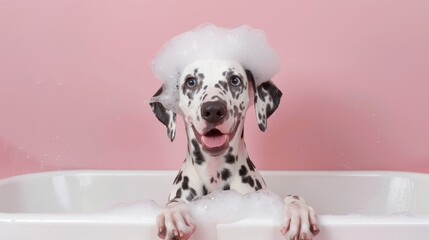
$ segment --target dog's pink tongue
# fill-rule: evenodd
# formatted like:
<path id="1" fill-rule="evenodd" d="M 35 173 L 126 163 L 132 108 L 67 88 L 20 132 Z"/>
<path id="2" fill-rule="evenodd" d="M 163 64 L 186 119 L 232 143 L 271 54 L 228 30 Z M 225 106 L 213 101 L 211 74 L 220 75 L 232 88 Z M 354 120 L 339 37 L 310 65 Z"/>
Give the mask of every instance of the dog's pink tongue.
<path id="1" fill-rule="evenodd" d="M 227 140 L 228 136 L 226 135 L 222 135 L 220 136 L 209 136 L 211 137 L 202 136 L 201 141 L 202 139 L 203 144 L 210 148 L 213 148 L 222 146 Z"/>

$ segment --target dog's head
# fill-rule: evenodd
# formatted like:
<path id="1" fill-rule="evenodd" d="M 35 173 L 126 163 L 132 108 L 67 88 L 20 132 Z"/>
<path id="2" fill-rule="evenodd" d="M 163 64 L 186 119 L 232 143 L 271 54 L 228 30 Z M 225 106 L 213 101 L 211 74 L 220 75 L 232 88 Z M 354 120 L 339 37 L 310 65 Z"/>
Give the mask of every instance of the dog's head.
<path id="1" fill-rule="evenodd" d="M 231 143 L 241 137 L 246 112 L 253 101 L 260 130 L 265 131 L 267 124 L 267 119 L 278 107 L 282 93 L 271 81 L 267 81 L 256 87 L 252 72 L 243 68 L 239 63 L 232 61 L 208 60 L 201 60 L 193 63 L 184 68 L 181 74 L 178 88 L 179 92 L 179 107 L 183 115 L 188 132 L 188 137 L 194 137 L 202 147 L 204 151 L 211 155 L 219 155 L 226 151 Z M 157 117 L 167 128 L 168 135 L 172 142 L 175 136 L 176 118 L 176 114 L 166 108 L 159 102 L 151 103 L 152 109 Z M 162 86 L 155 95 L 159 95 L 162 91 Z"/>

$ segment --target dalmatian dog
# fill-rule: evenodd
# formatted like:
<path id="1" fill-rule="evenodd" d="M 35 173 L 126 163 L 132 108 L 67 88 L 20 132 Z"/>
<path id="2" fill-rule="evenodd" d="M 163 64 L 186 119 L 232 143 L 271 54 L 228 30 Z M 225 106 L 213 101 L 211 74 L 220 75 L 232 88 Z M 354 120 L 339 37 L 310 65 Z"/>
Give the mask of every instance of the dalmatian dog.
<path id="1" fill-rule="evenodd" d="M 197 197 L 206 195 L 215 190 L 235 190 L 243 194 L 266 188 L 265 182 L 248 156 L 245 145 L 243 128 L 246 112 L 253 103 L 255 109 L 260 130 L 265 131 L 267 126 L 267 118 L 271 116 L 278 107 L 282 93 L 271 81 L 267 81 L 256 87 L 251 70 L 243 68 L 240 63 L 232 61 L 210 60 L 200 60 L 190 64 L 183 69 L 178 87 L 180 93 L 179 107 L 182 112 L 186 128 L 188 143 L 188 151 L 182 167 L 174 181 L 168 204 L 163 211 L 157 218 L 158 236 L 162 239 L 189 239 L 195 229 L 195 225 L 186 204 Z M 319 230 L 315 211 L 305 203 L 304 199 L 295 195 L 289 195 L 284 200 L 284 217 L 281 230 L 286 239 L 294 239 L 309 240 L 318 234 Z M 160 102 L 152 102 L 151 107 L 156 116 L 167 128 L 167 134 L 172 142 L 175 136 L 176 114 L 165 108 Z M 162 91 L 162 86 L 154 96 L 158 96 Z"/>

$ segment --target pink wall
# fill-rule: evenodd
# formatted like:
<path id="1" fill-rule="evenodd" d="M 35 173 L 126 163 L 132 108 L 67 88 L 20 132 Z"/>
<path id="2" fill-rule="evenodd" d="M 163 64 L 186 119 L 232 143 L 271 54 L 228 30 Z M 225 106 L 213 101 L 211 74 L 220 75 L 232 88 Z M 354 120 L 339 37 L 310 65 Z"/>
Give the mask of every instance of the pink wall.
<path id="1" fill-rule="evenodd" d="M 285 94 L 279 110 L 270 120 L 267 133 L 257 131 L 253 113 L 249 113 L 246 129 L 247 144 L 253 160 L 260 169 L 336 169 L 359 170 L 363 169 L 429 171 L 429 0 L 279 1 L 158 1 L 32 0 L 2 0 L 0 7 L 0 178 L 30 172 L 64 169 L 177 169 L 183 160 L 186 147 L 183 124 L 179 123 L 177 141 L 169 143 L 164 126 L 158 123 L 145 101 L 160 87 L 160 82 L 153 78 L 148 62 L 162 45 L 174 35 L 190 29 L 203 22 L 211 22 L 223 26 L 236 26 L 246 23 L 265 30 L 272 45 L 281 56 L 283 68 L 274 80 Z"/>

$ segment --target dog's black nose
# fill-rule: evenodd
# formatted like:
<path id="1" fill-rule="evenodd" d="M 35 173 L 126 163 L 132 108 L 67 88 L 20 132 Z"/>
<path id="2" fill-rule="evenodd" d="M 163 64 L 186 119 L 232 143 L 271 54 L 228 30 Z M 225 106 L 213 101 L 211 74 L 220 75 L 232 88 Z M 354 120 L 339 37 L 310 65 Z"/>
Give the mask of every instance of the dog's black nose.
<path id="1" fill-rule="evenodd" d="M 215 101 L 211 102 L 204 102 L 201 108 L 201 114 L 203 118 L 204 119 L 208 122 L 213 124 L 217 124 L 218 123 L 225 117 L 227 113 L 227 109 L 226 104 L 220 101 Z"/>

